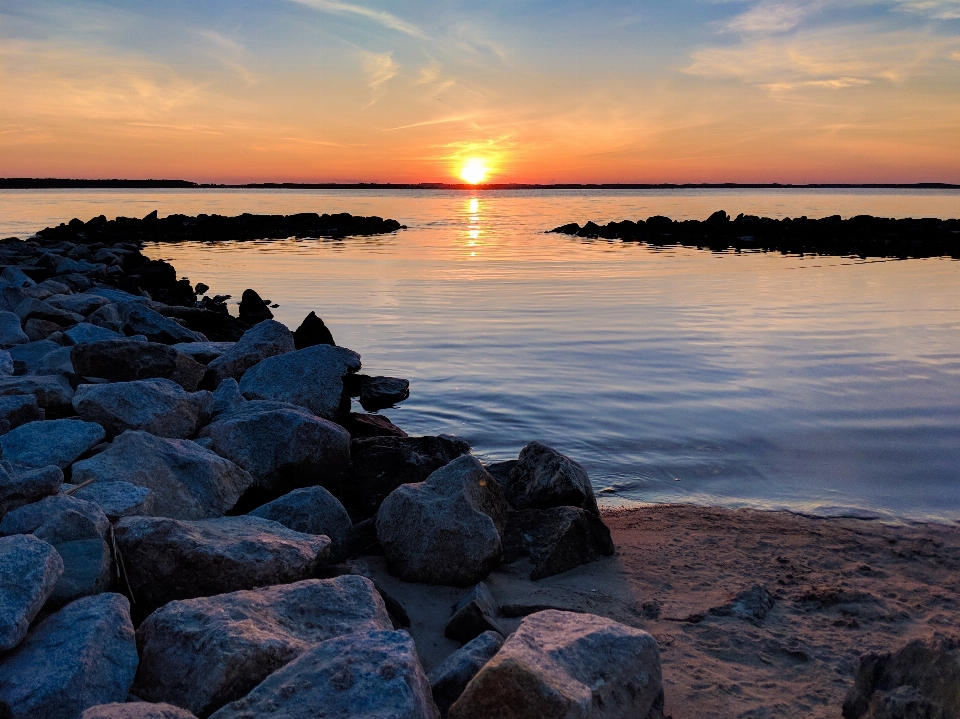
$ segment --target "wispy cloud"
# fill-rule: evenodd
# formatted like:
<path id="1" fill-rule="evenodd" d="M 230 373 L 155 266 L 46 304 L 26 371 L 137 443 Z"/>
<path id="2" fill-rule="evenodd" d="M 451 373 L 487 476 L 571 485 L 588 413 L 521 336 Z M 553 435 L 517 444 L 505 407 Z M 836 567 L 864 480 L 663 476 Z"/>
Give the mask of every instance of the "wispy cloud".
<path id="1" fill-rule="evenodd" d="M 403 20 L 388 12 L 373 9 L 360 5 L 333 0 L 293 0 L 293 1 L 320 11 L 343 15 L 355 15 L 371 20 L 386 28 L 417 38 L 426 38 L 425 34 L 416 26 Z"/>
<path id="2" fill-rule="evenodd" d="M 364 73 L 369 87 L 374 90 L 378 90 L 385 83 L 397 75 L 400 70 L 400 65 L 393 60 L 392 52 L 380 53 L 363 52 L 361 60 Z"/>
<path id="3" fill-rule="evenodd" d="M 794 28 L 815 9 L 815 5 L 811 3 L 799 2 L 784 2 L 773 0 L 764 0 L 728 22 L 725 28 L 730 31 L 752 33 L 784 32 Z"/>
<path id="4" fill-rule="evenodd" d="M 897 3 L 897 7 L 904 11 L 925 15 L 932 18 L 946 20 L 960 19 L 960 0 L 905 0 L 907 1 Z"/>
<path id="5" fill-rule="evenodd" d="M 208 55 L 234 72 L 248 85 L 255 85 L 258 81 L 257 76 L 245 66 L 241 60 L 245 54 L 245 49 L 241 43 L 212 30 L 194 30 L 194 33 L 205 41 Z"/>

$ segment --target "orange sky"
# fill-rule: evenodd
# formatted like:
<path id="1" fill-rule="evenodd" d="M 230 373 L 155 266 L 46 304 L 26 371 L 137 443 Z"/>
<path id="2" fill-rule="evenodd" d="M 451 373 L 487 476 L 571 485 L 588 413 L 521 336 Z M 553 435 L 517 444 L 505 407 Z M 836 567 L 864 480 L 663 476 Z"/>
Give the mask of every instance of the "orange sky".
<path id="1" fill-rule="evenodd" d="M 145 4 L 130 2 L 7 2 L 0 20 L 0 176 L 170 178 L 220 182 L 273 181 L 456 181 L 463 164 L 474 157 L 488 166 L 490 182 L 960 182 L 960 0 L 816 2 L 725 2 L 493 3 L 484 7 L 454 1 L 357 3 L 328 0 L 267 1 L 250 7 L 227 2 Z"/>

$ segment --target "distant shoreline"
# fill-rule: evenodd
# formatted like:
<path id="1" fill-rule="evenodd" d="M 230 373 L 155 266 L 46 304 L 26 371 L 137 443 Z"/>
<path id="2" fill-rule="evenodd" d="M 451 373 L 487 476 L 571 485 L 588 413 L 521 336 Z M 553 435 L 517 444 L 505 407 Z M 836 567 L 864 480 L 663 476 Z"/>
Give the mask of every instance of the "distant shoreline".
<path id="1" fill-rule="evenodd" d="M 450 183 L 256 183 L 234 184 L 198 183 L 182 180 L 72 179 L 56 178 L 0 178 L 0 189 L 305 189 L 317 189 L 462 190 L 557 190 L 562 189 L 585 190 L 618 190 L 735 189 L 888 189 L 911 190 L 960 190 L 960 184 L 938 183 L 817 183 L 807 184 L 771 183 L 558 183 L 551 184 L 491 183 L 477 185 Z"/>

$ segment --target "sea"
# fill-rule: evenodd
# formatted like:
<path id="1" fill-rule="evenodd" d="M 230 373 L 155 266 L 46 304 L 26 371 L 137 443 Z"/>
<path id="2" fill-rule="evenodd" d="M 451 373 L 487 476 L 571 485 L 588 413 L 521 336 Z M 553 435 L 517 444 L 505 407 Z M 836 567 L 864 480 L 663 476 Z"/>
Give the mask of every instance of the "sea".
<path id="1" fill-rule="evenodd" d="M 361 353 L 365 373 L 409 378 L 411 398 L 383 414 L 412 434 L 454 434 L 470 442 L 478 456 L 490 462 L 514 458 L 530 440 L 545 442 L 585 465 L 602 505 L 629 505 L 666 502 L 785 510 L 821 516 L 853 516 L 896 522 L 960 522 L 960 262 L 947 258 L 903 260 L 752 252 L 722 252 L 546 234 L 561 223 L 647 218 L 704 219 L 716 210 L 780 218 L 806 216 L 960 217 L 960 192 L 945 190 L 546 190 L 526 191 L 354 190 L 75 190 L 0 190 L 0 236 L 29 237 L 39 229 L 75 218 L 186 214 L 339 212 L 395 218 L 408 228 L 379 237 L 148 245 L 146 254 L 173 262 L 179 274 L 237 302 L 246 287 L 277 304 L 275 317 L 294 329 L 311 310 L 324 319 L 337 343 Z"/>

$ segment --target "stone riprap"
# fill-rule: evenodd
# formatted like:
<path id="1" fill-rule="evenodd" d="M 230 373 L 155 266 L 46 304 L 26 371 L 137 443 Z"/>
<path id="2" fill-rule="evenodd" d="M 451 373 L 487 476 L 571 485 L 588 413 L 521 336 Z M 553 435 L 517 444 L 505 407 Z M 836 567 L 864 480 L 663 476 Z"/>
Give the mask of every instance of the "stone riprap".
<path id="1" fill-rule="evenodd" d="M 26 636 L 28 627 L 51 594 L 63 570 L 63 561 L 53 546 L 28 534 L 0 538 L 0 652 L 8 651 L 17 645 Z"/>

